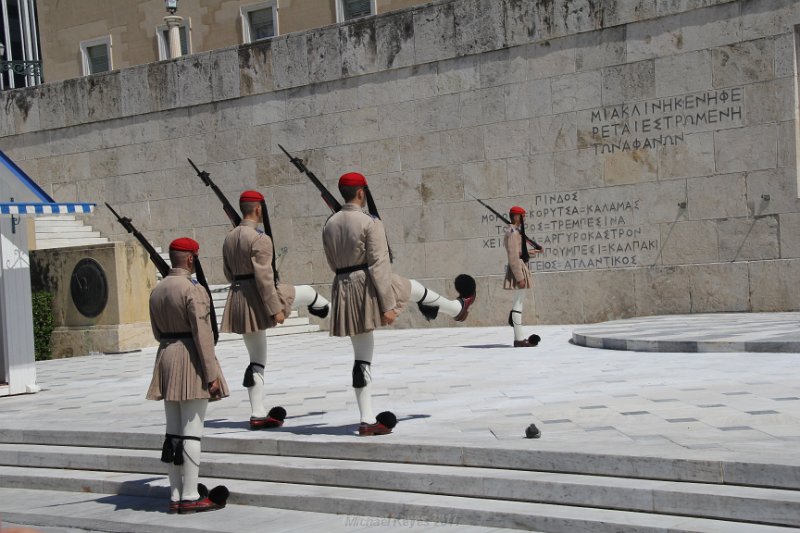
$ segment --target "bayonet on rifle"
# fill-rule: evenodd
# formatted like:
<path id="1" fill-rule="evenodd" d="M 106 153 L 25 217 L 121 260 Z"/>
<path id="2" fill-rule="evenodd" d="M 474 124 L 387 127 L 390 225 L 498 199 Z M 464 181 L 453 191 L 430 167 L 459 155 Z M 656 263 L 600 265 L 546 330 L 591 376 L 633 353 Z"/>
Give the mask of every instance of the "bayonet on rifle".
<path id="1" fill-rule="evenodd" d="M 138 240 L 148 253 L 151 260 L 159 271 L 162 277 L 165 277 L 169 274 L 170 268 L 167 263 L 143 235 L 134 227 L 130 218 L 126 217 L 121 217 L 108 203 L 104 203 L 114 215 L 122 226 Z"/>
<path id="2" fill-rule="evenodd" d="M 212 190 L 223 205 L 223 210 L 228 217 L 233 227 L 237 227 L 241 222 L 241 217 L 216 184 L 212 181 L 208 172 L 200 170 L 193 162 L 190 158 L 187 158 L 189 162 L 205 185 L 211 188 Z"/>
<path id="3" fill-rule="evenodd" d="M 482 205 L 492 212 L 495 216 L 506 224 L 511 226 L 511 221 L 500 213 L 487 204 L 482 201 L 473 195 L 470 195 Z M 536 251 L 542 251 L 543 247 L 534 240 L 526 236 L 526 241 L 533 246 Z"/>
<path id="4" fill-rule="evenodd" d="M 167 277 L 170 271 L 170 267 L 167 263 L 142 234 L 134 227 L 130 218 L 126 217 L 121 217 L 108 203 L 104 203 L 115 216 L 121 225 L 138 240 L 148 253 L 152 262 L 154 263 L 163 278 Z M 198 281 L 205 290 L 209 297 L 211 326 L 215 345 L 217 344 L 219 335 L 213 299 L 200 262 L 196 259 L 195 267 Z"/>
<path id="5" fill-rule="evenodd" d="M 307 176 L 317 188 L 320 192 L 323 200 L 333 213 L 335 213 L 341 210 L 342 206 L 319 179 L 315 175 L 315 174 L 306 167 L 302 159 L 298 157 L 293 157 L 282 145 L 278 144 L 279 148 L 284 152 L 291 162 L 299 171 Z"/>

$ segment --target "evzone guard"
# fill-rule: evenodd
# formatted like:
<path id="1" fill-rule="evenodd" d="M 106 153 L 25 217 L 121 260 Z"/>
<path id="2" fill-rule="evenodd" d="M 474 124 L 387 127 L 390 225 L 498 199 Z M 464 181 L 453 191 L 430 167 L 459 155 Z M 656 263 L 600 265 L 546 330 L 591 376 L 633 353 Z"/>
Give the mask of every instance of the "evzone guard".
<path id="1" fill-rule="evenodd" d="M 533 280 L 528 266 L 530 255 L 527 245 L 529 240 L 525 234 L 525 218 L 526 212 L 522 207 L 514 206 L 509 211 L 510 224 L 505 228 L 504 242 L 508 260 L 504 282 L 504 289 L 513 291 L 512 309 L 509 314 L 508 322 L 514 331 L 514 347 L 534 347 L 539 343 L 540 337 L 536 334 L 525 337 L 522 325 L 522 312 L 526 292 L 532 288 Z"/>
<path id="2" fill-rule="evenodd" d="M 204 279 L 198 258 L 199 244 L 190 238 L 179 238 L 170 243 L 169 254 L 172 267 L 152 292 L 149 301 L 150 320 L 155 339 L 160 342 L 156 357 L 152 378 L 146 399 L 164 401 L 166 420 L 166 431 L 161 460 L 167 463 L 170 486 L 169 513 L 189 514 L 224 508 L 228 495 L 228 489 L 220 485 L 209 492 L 204 485 L 198 483 L 203 428 L 208 402 L 229 396 L 229 389 L 215 355 L 211 300 L 207 289 L 192 280 L 191 276 L 196 270 L 199 278 Z"/>
<path id="3" fill-rule="evenodd" d="M 307 307 L 310 313 L 322 318 L 328 316 L 329 302 L 309 285 L 295 286 L 279 282 L 277 273 L 272 235 L 265 199 L 261 193 L 250 190 L 242 193 L 239 202 L 242 215 L 240 223 L 229 232 L 223 244 L 223 265 L 224 275 L 231 284 L 223 315 L 222 331 L 242 334 L 250 362 L 245 372 L 243 386 L 247 388 L 251 407 L 250 429 L 274 428 L 282 426 L 287 413 L 283 407 L 275 406 L 267 413 L 263 399 L 264 377 L 267 354 L 266 330 L 282 323 L 292 310 Z M 264 224 L 265 232 L 257 230 L 259 222 Z"/>
<path id="4" fill-rule="evenodd" d="M 364 436 L 390 434 L 397 422 L 396 416 L 388 411 L 373 415 L 371 392 L 371 364 L 373 360 L 374 344 L 373 331 L 381 326 L 391 325 L 410 301 L 416 302 L 427 318 L 432 319 L 440 312 L 460 322 L 467 318 L 469 309 L 475 300 L 475 283 L 473 278 L 463 274 L 456 278 L 455 286 L 460 295 L 457 300 L 449 300 L 427 289 L 415 280 L 406 279 L 392 272 L 389 249 L 383 224 L 375 214 L 374 203 L 364 175 L 352 172 L 339 177 L 338 188 L 346 203 L 327 220 L 323 229 L 323 245 L 328 264 L 335 273 L 332 288 L 330 330 L 332 336 L 349 337 L 353 346 L 354 358 L 352 381 L 360 413 L 359 435 Z M 366 214 L 361 210 L 368 204 L 373 214 Z"/>

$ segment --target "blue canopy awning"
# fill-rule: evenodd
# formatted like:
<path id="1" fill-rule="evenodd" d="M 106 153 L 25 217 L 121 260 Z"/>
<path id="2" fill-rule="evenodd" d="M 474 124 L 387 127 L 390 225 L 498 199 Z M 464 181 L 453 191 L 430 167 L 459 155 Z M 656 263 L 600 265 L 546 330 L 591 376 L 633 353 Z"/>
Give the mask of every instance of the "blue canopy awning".
<path id="1" fill-rule="evenodd" d="M 29 176 L 4 153 L 0 149 L 0 215 L 50 215 L 82 213 L 92 213 L 95 207 L 94 203 L 63 203 L 57 202 L 51 197 Z"/>
<path id="2" fill-rule="evenodd" d="M 8 202 L 6 203 L 0 203 L 0 215 L 13 215 L 18 214 L 23 215 L 28 214 L 37 215 L 60 214 L 83 213 L 92 213 L 96 204 L 88 203 L 44 203 Z"/>

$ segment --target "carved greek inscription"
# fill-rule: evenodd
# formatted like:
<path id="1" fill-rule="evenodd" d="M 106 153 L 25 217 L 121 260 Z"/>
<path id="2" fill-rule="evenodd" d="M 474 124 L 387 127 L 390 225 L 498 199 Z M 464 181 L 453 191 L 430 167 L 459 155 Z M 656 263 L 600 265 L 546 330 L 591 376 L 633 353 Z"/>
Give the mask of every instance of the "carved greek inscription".
<path id="1" fill-rule="evenodd" d="M 636 267 L 642 264 L 649 264 L 659 248 L 659 235 L 634 222 L 640 207 L 639 199 L 595 200 L 581 191 L 566 192 L 535 195 L 532 206 L 524 206 L 528 213 L 526 220 L 526 234 L 543 246 L 542 252 L 531 256 L 529 265 L 532 271 L 552 271 Z M 505 224 L 492 214 L 484 214 L 481 221 L 490 227 L 490 233 L 497 234 L 483 240 L 483 248 L 504 248 L 503 239 Z"/>
<path id="2" fill-rule="evenodd" d="M 595 109 L 590 111 L 590 133 L 590 144 L 594 149 L 596 154 L 607 154 L 645 149 L 651 149 L 686 143 L 685 134 L 697 131 L 705 131 L 716 128 L 718 124 L 723 127 L 740 124 L 743 118 L 743 91 L 740 86 L 728 89 L 712 90 L 700 93 L 650 100 Z"/>

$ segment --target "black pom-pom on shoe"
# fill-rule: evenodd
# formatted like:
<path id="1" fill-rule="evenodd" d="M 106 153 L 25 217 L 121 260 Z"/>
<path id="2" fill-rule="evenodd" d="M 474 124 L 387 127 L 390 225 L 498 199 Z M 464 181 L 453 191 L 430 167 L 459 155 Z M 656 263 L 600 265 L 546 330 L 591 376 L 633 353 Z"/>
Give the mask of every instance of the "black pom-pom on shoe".
<path id="1" fill-rule="evenodd" d="M 389 411 L 385 411 L 380 413 L 376 417 L 376 421 L 390 429 L 393 429 L 397 424 L 397 420 L 396 415 Z"/>
<path id="2" fill-rule="evenodd" d="M 455 279 L 454 286 L 460 297 L 465 299 L 474 295 L 476 291 L 476 283 L 474 278 L 466 274 L 460 274 Z"/>
<path id="3" fill-rule="evenodd" d="M 208 499 L 210 500 L 223 509 L 226 505 L 228 497 L 229 499 L 230 491 L 224 485 L 220 485 L 215 487 L 208 492 Z"/>
<path id="4" fill-rule="evenodd" d="M 535 334 L 533 334 L 529 336 L 528 341 L 531 345 L 532 346 L 537 346 L 541 340 L 541 337 Z"/>

